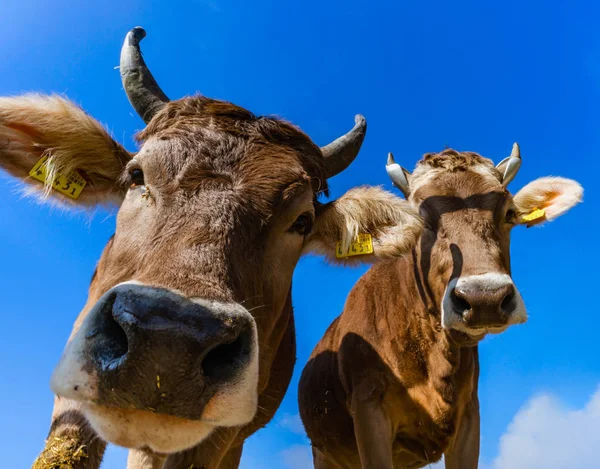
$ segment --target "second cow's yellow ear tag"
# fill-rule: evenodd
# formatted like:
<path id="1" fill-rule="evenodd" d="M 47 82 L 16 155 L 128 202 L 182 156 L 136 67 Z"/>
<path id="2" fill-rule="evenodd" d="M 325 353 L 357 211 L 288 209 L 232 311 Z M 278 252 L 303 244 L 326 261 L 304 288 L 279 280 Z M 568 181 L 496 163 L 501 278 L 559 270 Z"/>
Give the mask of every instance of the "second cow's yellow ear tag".
<path id="1" fill-rule="evenodd" d="M 521 217 L 521 221 L 524 222 L 529 222 L 537 220 L 541 218 L 545 217 L 545 210 L 543 209 L 536 209 L 534 210 L 528 214 Z"/>
<path id="2" fill-rule="evenodd" d="M 353 256 L 369 254 L 373 253 L 373 249 L 372 238 L 370 234 L 359 234 L 356 240 L 351 243 L 347 250 L 344 250 L 341 241 L 336 242 L 336 258 L 344 258 Z"/>
<path id="3" fill-rule="evenodd" d="M 51 185 L 53 189 L 73 199 L 77 199 L 80 195 L 87 182 L 77 171 L 72 171 L 65 175 L 58 173 L 53 181 L 48 181 Z M 31 177 L 45 184 L 47 183 L 48 176 L 47 173 L 47 156 L 43 156 L 34 166 L 29 173 Z"/>

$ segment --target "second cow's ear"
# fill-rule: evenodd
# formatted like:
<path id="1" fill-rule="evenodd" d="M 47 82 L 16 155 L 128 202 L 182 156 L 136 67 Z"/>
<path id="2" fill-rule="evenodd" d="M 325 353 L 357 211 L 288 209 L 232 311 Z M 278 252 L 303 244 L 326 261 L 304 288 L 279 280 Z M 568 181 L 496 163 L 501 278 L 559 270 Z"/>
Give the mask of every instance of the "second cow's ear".
<path id="1" fill-rule="evenodd" d="M 514 196 L 514 200 L 519 216 L 518 222 L 529 227 L 541 224 L 547 221 L 551 221 L 565 213 L 574 206 L 581 202 L 583 195 L 583 189 L 580 184 L 575 181 L 569 179 L 558 177 L 542 177 L 531 182 L 524 187 Z"/>
<path id="2" fill-rule="evenodd" d="M 343 264 L 356 263 L 370 263 L 380 259 L 387 259 L 405 255 L 412 250 L 423 230 L 423 222 L 421 218 L 408 202 L 378 187 L 358 187 L 350 190 L 338 199 L 323 206 L 318 212 L 314 227 L 308 238 L 304 252 L 310 252 L 326 256 L 329 261 Z"/>

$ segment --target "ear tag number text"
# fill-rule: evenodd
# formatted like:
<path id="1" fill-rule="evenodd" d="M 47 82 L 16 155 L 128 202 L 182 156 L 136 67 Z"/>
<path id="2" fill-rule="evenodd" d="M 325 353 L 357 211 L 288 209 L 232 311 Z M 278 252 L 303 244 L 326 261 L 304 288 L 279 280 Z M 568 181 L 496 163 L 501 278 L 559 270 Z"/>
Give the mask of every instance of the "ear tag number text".
<path id="1" fill-rule="evenodd" d="M 53 189 L 73 199 L 77 199 L 80 195 L 87 182 L 77 171 L 72 171 L 65 175 L 58 173 L 51 183 Z M 35 165 L 32 169 L 29 174 L 31 177 L 45 184 L 49 183 L 47 173 L 47 156 L 43 156 Z"/>
<path id="2" fill-rule="evenodd" d="M 353 241 L 349 246 L 347 251 L 343 251 L 343 246 L 341 241 L 336 242 L 336 258 L 344 258 L 353 256 L 369 254 L 373 253 L 373 247 L 372 238 L 370 234 L 359 234 L 356 240 Z"/>

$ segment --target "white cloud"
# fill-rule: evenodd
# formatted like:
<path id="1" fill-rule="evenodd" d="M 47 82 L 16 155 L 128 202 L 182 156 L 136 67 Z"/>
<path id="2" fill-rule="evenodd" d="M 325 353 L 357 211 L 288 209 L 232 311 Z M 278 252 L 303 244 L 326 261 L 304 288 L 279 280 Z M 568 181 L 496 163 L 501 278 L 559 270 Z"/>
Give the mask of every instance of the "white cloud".
<path id="1" fill-rule="evenodd" d="M 313 467 L 313 461 L 311 447 L 308 445 L 297 444 L 299 445 L 294 445 L 284 450 L 279 453 L 282 459 L 285 469 L 309 469 Z"/>
<path id="2" fill-rule="evenodd" d="M 278 425 L 283 428 L 294 433 L 301 435 L 305 435 L 305 431 L 301 420 L 299 414 L 294 414 L 284 413 L 278 421 Z"/>
<path id="3" fill-rule="evenodd" d="M 600 458 L 597 454 L 600 443 L 600 387 L 582 409 L 575 410 L 566 408 L 557 398 L 549 395 L 541 395 L 533 398 L 519 411 L 500 440 L 499 454 L 490 466 L 491 469 L 528 469 L 533 468 L 556 469 L 590 469 L 600 467 Z"/>

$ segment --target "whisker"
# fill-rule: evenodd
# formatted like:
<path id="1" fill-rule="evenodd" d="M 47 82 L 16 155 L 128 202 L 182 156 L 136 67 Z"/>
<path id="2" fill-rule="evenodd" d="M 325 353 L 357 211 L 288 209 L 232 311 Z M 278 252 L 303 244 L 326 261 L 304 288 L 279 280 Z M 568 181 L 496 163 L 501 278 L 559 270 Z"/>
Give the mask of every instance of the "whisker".
<path id="1" fill-rule="evenodd" d="M 262 304 L 264 305 L 260 305 L 252 308 L 247 311 L 250 312 L 251 312 L 257 309 L 262 308 L 267 306 L 267 304 Z"/>
<path id="2" fill-rule="evenodd" d="M 265 296 L 263 295 L 256 295 L 247 298 L 240 302 L 241 306 L 242 305 L 246 302 L 250 300 L 256 298 L 260 298 Z"/>

